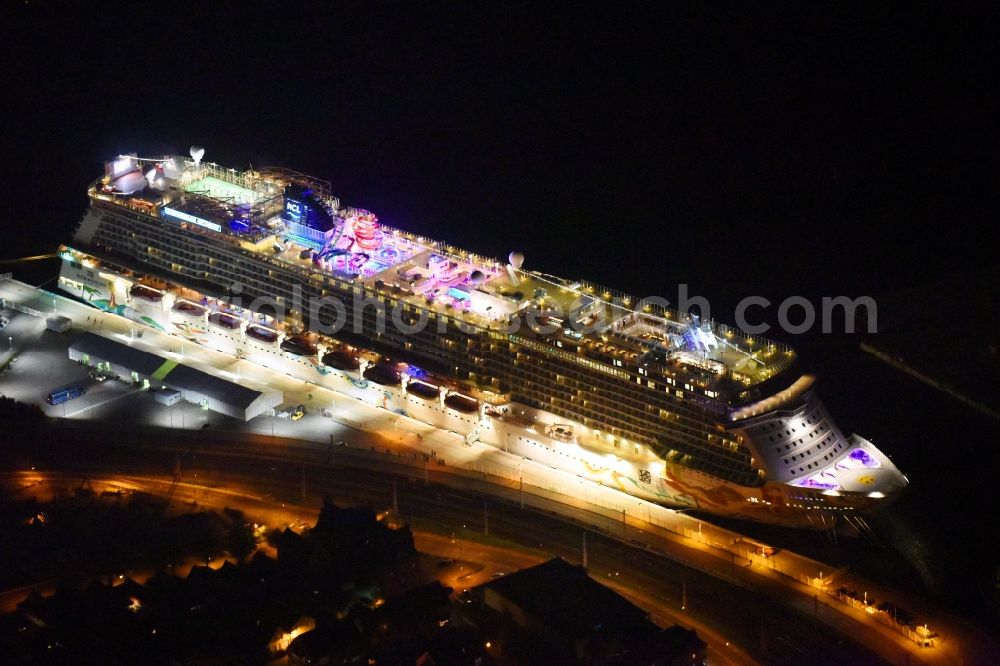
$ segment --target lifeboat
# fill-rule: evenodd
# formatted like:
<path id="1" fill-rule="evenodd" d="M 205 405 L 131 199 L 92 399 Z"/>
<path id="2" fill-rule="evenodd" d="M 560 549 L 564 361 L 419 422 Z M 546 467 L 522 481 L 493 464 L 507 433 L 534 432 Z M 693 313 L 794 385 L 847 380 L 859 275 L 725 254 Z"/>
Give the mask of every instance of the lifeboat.
<path id="1" fill-rule="evenodd" d="M 324 365 L 340 370 L 349 371 L 357 370 L 360 366 L 360 362 L 356 355 L 349 351 L 341 349 L 329 352 L 323 355 L 322 361 Z"/>
<path id="2" fill-rule="evenodd" d="M 269 343 L 274 343 L 278 338 L 278 333 L 271 329 L 257 325 L 248 325 L 246 332 L 248 336 L 262 342 Z"/>
<path id="3" fill-rule="evenodd" d="M 396 368 L 394 363 L 378 363 L 366 369 L 364 373 L 364 377 L 369 380 L 378 384 L 389 386 L 395 386 L 400 385 L 402 380 L 401 374 Z"/>
<path id="4" fill-rule="evenodd" d="M 130 296 L 134 298 L 139 298 L 148 301 L 157 303 L 162 301 L 163 293 L 158 290 L 139 284 L 135 284 L 129 289 Z"/>
<path id="5" fill-rule="evenodd" d="M 207 310 L 206 308 L 190 301 L 181 299 L 176 302 L 172 308 L 172 310 L 184 316 L 195 319 L 201 319 Z"/>
<path id="6" fill-rule="evenodd" d="M 412 380 L 407 383 L 406 391 L 424 399 L 432 399 L 437 397 L 439 393 L 438 388 L 420 380 Z"/>
<path id="7" fill-rule="evenodd" d="M 450 407 L 458 411 L 466 413 L 472 413 L 478 411 L 478 402 L 471 398 L 455 393 L 449 393 L 445 399 L 445 404 Z"/>
<path id="8" fill-rule="evenodd" d="M 308 337 L 302 336 L 291 336 L 282 341 L 280 346 L 281 350 L 300 356 L 315 356 L 318 352 L 318 348 Z"/>
<path id="9" fill-rule="evenodd" d="M 241 320 L 237 316 L 222 312 L 214 312 L 208 315 L 208 319 L 209 323 L 219 328 L 230 330 L 234 330 L 239 328 Z"/>

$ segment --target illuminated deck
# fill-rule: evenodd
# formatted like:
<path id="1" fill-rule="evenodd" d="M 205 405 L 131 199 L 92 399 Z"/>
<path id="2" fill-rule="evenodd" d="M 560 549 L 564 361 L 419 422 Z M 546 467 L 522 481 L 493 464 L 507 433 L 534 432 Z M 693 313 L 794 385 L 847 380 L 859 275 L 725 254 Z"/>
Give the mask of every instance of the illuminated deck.
<path id="1" fill-rule="evenodd" d="M 322 377 L 336 369 L 358 388 L 376 387 L 384 407 L 398 395 L 408 409 L 426 409 L 433 421 L 451 410 L 463 424 L 513 423 L 533 435 L 554 437 L 556 454 L 612 462 L 626 471 L 643 465 L 636 487 L 657 483 L 656 497 L 707 503 L 733 513 L 771 511 L 770 507 L 854 509 L 897 493 L 907 482 L 889 460 L 862 437 L 845 437 L 832 421 L 788 347 L 670 307 L 663 299 L 640 299 L 593 284 L 522 269 L 524 256 L 515 251 L 503 262 L 381 224 L 371 211 L 342 206 L 323 181 L 280 168 L 242 172 L 200 162 L 201 151 L 192 150 L 192 159 L 120 157 L 106 165 L 106 175 L 90 188 L 92 203 L 74 237 L 75 248 L 64 248 L 60 285 L 95 305 L 208 345 L 223 345 L 241 355 L 263 353 L 308 366 Z"/>
<path id="2" fill-rule="evenodd" d="M 303 280 L 326 286 L 331 278 L 345 290 L 362 283 L 365 293 L 455 319 L 484 331 L 503 332 L 574 354 L 606 369 L 629 368 L 641 375 L 663 378 L 678 390 L 695 391 L 711 400 L 743 402 L 751 397 L 744 391 L 778 374 L 795 359 L 793 350 L 712 322 L 695 322 L 689 315 L 581 281 L 574 282 L 541 273 L 521 270 L 520 266 L 485 257 L 383 225 L 367 210 L 344 207 L 329 192 L 329 183 L 285 170 L 238 171 L 176 157 L 147 160 L 125 156 L 113 163 L 122 174 L 111 173 L 92 187 L 90 196 L 165 220 L 237 247 L 263 263 L 293 269 Z M 292 206 L 283 194 L 289 186 L 309 186 L 310 204 L 331 221 L 327 229 L 317 230 L 291 224 L 288 213 Z M 148 187 L 139 187 L 135 177 L 139 162 L 156 165 L 147 175 Z M 296 217 L 302 204 L 294 202 Z M 159 182 L 160 174 L 174 176 Z"/>

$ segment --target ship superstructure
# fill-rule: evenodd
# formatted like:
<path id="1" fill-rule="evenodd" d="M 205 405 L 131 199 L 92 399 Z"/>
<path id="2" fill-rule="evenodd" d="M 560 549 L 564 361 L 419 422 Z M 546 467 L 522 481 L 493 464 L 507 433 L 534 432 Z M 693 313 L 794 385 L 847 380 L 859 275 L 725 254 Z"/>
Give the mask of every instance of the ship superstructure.
<path id="1" fill-rule="evenodd" d="M 235 354 L 274 354 L 311 363 L 319 373 L 345 377 L 350 390 L 375 389 L 398 409 L 452 429 L 458 423 L 473 436 L 506 448 L 532 445 L 571 459 L 569 468 L 612 471 L 622 489 L 660 502 L 778 523 L 825 525 L 830 517 L 881 504 L 906 486 L 905 477 L 868 440 L 840 432 L 815 394 L 813 377 L 802 372 L 795 352 L 787 346 L 582 281 L 571 281 L 524 269 L 519 252 L 501 262 L 383 225 L 371 211 L 342 206 L 328 183 L 285 169 L 234 170 L 203 162 L 201 152 L 193 149 L 190 158 L 120 156 L 106 165 L 105 175 L 89 188 L 90 206 L 70 246 L 62 247 L 61 288 L 99 307 L 208 345 L 224 339 Z"/>

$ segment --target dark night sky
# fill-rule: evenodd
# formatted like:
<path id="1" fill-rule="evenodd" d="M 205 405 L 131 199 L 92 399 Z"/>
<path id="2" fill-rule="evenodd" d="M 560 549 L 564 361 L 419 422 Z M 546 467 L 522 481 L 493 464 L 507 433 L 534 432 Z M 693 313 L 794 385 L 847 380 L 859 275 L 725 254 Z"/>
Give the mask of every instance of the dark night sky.
<path id="1" fill-rule="evenodd" d="M 204 144 L 209 160 L 236 165 L 281 164 L 331 180 L 343 202 L 373 209 L 387 222 L 498 257 L 517 247 L 527 255 L 526 267 L 672 298 L 678 281 L 725 304 L 747 294 L 876 295 L 995 263 L 987 238 L 995 221 L 987 202 L 996 189 L 997 41 L 989 20 L 953 5 L 929 11 L 895 3 L 881 8 L 825 7 L 798 14 L 626 6 L 595 11 L 574 5 L 424 5 L 419 14 L 397 4 L 265 5 L 248 14 L 156 2 L 68 13 L 61 3 L 34 2 L 4 10 L 6 60 L 3 180 L 11 190 L 1 222 L 18 252 L 49 247 L 68 237 L 85 204 L 84 188 L 108 156 L 130 150 L 146 154 Z"/>

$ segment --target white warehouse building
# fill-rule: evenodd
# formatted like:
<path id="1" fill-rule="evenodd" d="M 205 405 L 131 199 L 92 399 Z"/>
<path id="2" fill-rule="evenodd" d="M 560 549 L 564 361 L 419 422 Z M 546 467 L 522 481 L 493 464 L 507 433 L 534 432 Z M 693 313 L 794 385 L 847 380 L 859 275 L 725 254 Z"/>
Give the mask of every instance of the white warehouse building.
<path id="1" fill-rule="evenodd" d="M 87 333 L 69 347 L 69 358 L 89 366 L 96 367 L 125 381 L 139 382 L 147 379 L 151 388 L 158 389 L 164 387 L 179 392 L 184 400 L 237 419 L 247 421 L 280 405 L 284 395 L 279 391 L 264 389 L 258 390 L 222 378 L 146 351 L 91 333 Z"/>

